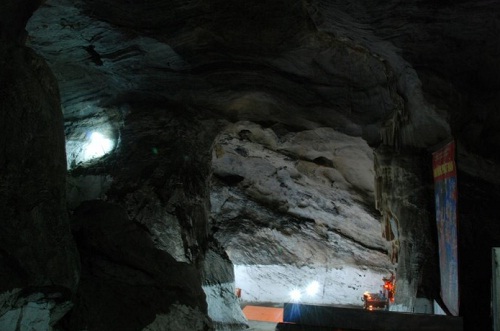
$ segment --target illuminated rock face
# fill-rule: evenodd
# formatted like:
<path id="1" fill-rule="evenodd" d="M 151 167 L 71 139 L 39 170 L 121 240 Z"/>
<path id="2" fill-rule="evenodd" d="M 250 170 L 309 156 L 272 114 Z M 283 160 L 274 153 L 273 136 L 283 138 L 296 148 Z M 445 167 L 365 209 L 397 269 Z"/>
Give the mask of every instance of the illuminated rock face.
<path id="1" fill-rule="evenodd" d="M 20 319 L 38 329 L 57 322 L 62 329 L 144 330 L 169 329 L 201 330 L 245 327 L 233 290 L 231 261 L 237 264 L 236 281 L 245 294 L 261 301 L 257 283 L 247 289 L 237 280 L 257 271 L 268 285 L 280 271 L 336 278 L 326 290 L 337 294 L 332 303 L 349 303 L 383 274 L 397 267 L 397 303 L 405 310 L 413 310 L 416 297 L 436 297 L 436 270 L 429 256 L 435 256 L 432 223 L 432 182 L 425 172 L 431 146 L 453 135 L 458 139 L 460 188 L 463 235 L 464 259 L 478 270 L 487 265 L 488 246 L 499 243 L 495 224 L 498 177 L 498 97 L 500 70 L 497 31 L 499 3 L 494 1 L 335 1 L 187 1 L 55 0 L 42 1 L 4 0 L 0 5 L 0 108 L 2 112 L 0 149 L 2 217 L 0 224 L 2 281 L 0 326 L 7 328 Z M 488 289 L 476 300 L 477 293 L 464 289 L 464 314 L 488 321 Z M 64 119 L 59 116 L 55 82 L 41 59 L 19 45 L 25 44 L 44 57 L 58 83 Z M 464 272 L 465 287 L 489 280 Z M 122 325 L 113 325 L 111 316 L 127 316 Z M 64 195 L 65 170 L 69 170 L 66 199 Z M 37 6 L 41 6 L 27 24 L 28 34 L 22 29 Z M 63 152 L 63 133 L 66 138 L 66 161 Z M 370 281 L 358 281 L 357 275 L 369 277 Z M 69 235 L 68 212 L 74 236 Z M 295 277 L 296 287 L 307 287 Z M 338 277 L 351 277 L 351 282 L 342 282 Z M 479 324 L 467 329 L 488 329 Z M 66 300 L 76 291 L 73 302 Z"/>
<path id="2" fill-rule="evenodd" d="M 377 218 L 379 214 L 374 208 L 374 192 L 373 151 L 364 140 L 339 133 L 330 128 L 321 128 L 296 132 L 286 132 L 275 127 L 264 128 L 254 123 L 239 122 L 228 127 L 219 135 L 214 148 L 212 164 L 214 176 L 211 197 L 212 213 L 211 218 L 215 236 L 226 249 L 233 263 L 237 265 L 236 286 L 243 290 L 243 300 L 281 303 L 290 300 L 289 293 L 299 287 L 303 292 L 308 283 L 314 280 L 321 281 L 322 294 L 303 299 L 313 303 L 357 305 L 365 290 L 378 291 L 383 277 L 393 271 L 381 233 L 381 225 Z"/>
<path id="3" fill-rule="evenodd" d="M 211 141 L 215 138 L 215 125 L 212 121 L 202 122 L 194 120 L 182 105 L 162 100 L 156 106 L 151 102 L 146 106 L 141 103 L 130 103 L 130 113 L 126 118 L 117 150 L 101 160 L 73 170 L 72 197 L 79 198 L 75 191 L 83 190 L 90 201 L 69 201 L 75 207 L 72 219 L 73 230 L 82 260 L 82 276 L 74 308 L 63 321 L 68 329 L 78 329 L 84 324 L 95 330 L 153 330 L 170 327 L 181 330 L 203 330 L 212 328 L 213 323 L 208 316 L 207 297 L 204 290 L 219 284 L 215 279 L 209 283 L 204 279 L 205 258 L 209 243 L 208 218 L 209 211 L 208 186 Z M 245 320 L 217 321 L 243 324 Z M 223 271 L 215 271 L 220 279 L 225 276 Z M 228 297 L 234 299 L 234 292 Z"/>

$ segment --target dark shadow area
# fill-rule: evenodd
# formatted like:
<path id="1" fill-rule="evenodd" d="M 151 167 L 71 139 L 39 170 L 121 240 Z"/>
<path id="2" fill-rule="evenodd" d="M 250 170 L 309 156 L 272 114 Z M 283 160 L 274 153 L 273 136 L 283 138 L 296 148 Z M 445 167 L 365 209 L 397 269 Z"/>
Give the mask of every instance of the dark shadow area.
<path id="1" fill-rule="evenodd" d="M 459 205 L 458 203 L 459 260 L 460 306 L 460 315 L 464 316 L 464 329 L 468 331 L 479 331 L 492 330 L 491 307 L 491 281 L 492 273 L 491 248 L 500 246 L 500 224 L 498 220 L 498 204 L 500 200 L 499 186 L 471 176 L 459 171 L 458 179 Z"/>
<path id="2" fill-rule="evenodd" d="M 168 314 L 174 304 L 196 307 L 206 307 L 205 296 L 201 288 L 201 281 L 195 265 L 177 262 L 174 258 L 164 251 L 157 249 L 152 241 L 147 229 L 129 219 L 126 212 L 121 206 L 96 200 L 86 202 L 76 209 L 72 219 L 73 231 L 81 257 L 82 265 L 81 278 L 73 310 L 61 321 L 60 326 L 66 330 L 78 330 L 83 329 L 109 331 L 141 330 L 153 322 L 158 315 Z"/>

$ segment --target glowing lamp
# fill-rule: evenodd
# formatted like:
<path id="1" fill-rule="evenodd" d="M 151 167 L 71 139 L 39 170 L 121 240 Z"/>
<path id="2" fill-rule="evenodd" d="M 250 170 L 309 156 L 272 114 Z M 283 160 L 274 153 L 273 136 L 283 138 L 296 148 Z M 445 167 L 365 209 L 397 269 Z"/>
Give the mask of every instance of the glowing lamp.
<path id="1" fill-rule="evenodd" d="M 317 294 L 319 290 L 319 283 L 316 281 L 314 281 L 310 283 L 306 289 L 306 293 L 311 296 L 313 296 Z"/>
<path id="2" fill-rule="evenodd" d="M 301 294 L 299 290 L 297 289 L 295 289 L 290 292 L 290 296 L 292 301 L 299 301 L 301 297 Z"/>

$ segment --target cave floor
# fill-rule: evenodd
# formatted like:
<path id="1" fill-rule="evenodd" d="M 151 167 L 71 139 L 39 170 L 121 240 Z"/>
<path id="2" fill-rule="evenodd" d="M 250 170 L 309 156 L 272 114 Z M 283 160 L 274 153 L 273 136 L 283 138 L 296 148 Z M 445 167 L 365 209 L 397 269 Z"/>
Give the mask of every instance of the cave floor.
<path id="1" fill-rule="evenodd" d="M 248 319 L 248 327 L 247 331 L 276 331 L 277 321 L 269 322 L 271 321 L 266 321 L 254 320 Z M 241 308 L 243 309 L 248 306 L 258 307 L 259 306 L 263 308 L 283 308 L 283 303 L 279 303 L 265 302 L 267 303 L 259 302 L 241 302 Z M 346 305 L 343 307 L 350 308 L 360 308 L 353 306 Z M 282 320 L 282 315 L 280 320 Z"/>

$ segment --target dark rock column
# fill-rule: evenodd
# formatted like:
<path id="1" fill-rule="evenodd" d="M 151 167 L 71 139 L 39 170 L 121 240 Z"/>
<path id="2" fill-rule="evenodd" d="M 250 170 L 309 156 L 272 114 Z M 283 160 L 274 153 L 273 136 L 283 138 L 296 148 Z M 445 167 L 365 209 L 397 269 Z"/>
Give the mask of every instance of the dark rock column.
<path id="1" fill-rule="evenodd" d="M 213 322 L 215 330 L 243 330 L 248 328 L 247 320 L 241 309 L 241 304 L 236 294 L 234 268 L 233 264 L 226 253 L 223 247 L 214 239 L 210 243 L 209 248 L 205 257 L 203 271 L 203 288 L 206 295 L 206 299 L 208 306 L 208 313 Z"/>
<path id="2" fill-rule="evenodd" d="M 44 330 L 56 322 L 70 307 L 71 294 L 75 290 L 79 276 L 79 266 L 78 255 L 70 231 L 67 212 L 65 191 L 66 169 L 63 122 L 57 82 L 43 59 L 19 43 L 23 38 L 24 24 L 36 7 L 35 2 L 21 1 L 5 1 L 0 6 L 0 297 L 0 330 L 13 330 L 21 324 L 35 330 Z"/>
<path id="3" fill-rule="evenodd" d="M 129 110 L 120 133 L 121 139 L 116 150 L 102 159 L 85 164 L 71 172 L 72 177 L 81 178 L 80 185 L 85 185 L 85 178 L 100 176 L 112 178 L 110 189 L 99 194 L 99 200 L 82 202 L 73 212 L 73 229 L 82 260 L 82 278 L 75 307 L 61 325 L 71 330 L 82 329 L 110 331 L 115 330 L 212 330 L 212 323 L 208 316 L 206 297 L 202 287 L 205 256 L 208 249 L 209 233 L 208 225 L 211 148 L 217 129 L 217 124 L 210 120 L 203 121 L 196 117 L 185 107 L 165 99 L 157 100 L 137 96 L 124 103 Z"/>
<path id="4" fill-rule="evenodd" d="M 73 220 L 74 233 L 82 259 L 82 277 L 77 296 L 75 309 L 69 315 L 69 319 L 60 325 L 66 329 L 71 330 L 87 329 L 92 330 L 204 330 L 208 329 L 209 321 L 204 312 L 206 305 L 201 286 L 200 272 L 197 265 L 176 261 L 170 254 L 156 247 L 147 228 L 129 218 L 122 206 L 100 200 L 85 201 L 75 210 Z"/>
<path id="5" fill-rule="evenodd" d="M 436 297 L 436 290 L 439 285 L 437 262 L 437 251 L 435 245 L 436 238 L 433 211 L 433 192 L 430 155 L 426 155 L 425 151 L 414 149 L 407 149 L 395 152 L 393 148 L 388 146 L 382 146 L 377 149 L 375 154 L 376 188 L 376 204 L 383 217 L 382 223 L 384 236 L 390 245 L 390 253 L 392 262 L 397 263 L 395 310 L 413 311 L 418 297 L 430 299 Z"/>

